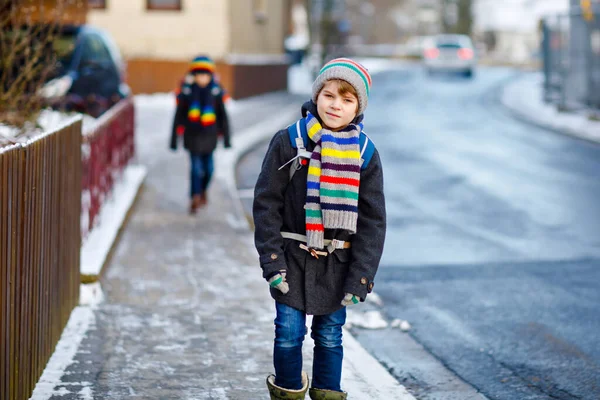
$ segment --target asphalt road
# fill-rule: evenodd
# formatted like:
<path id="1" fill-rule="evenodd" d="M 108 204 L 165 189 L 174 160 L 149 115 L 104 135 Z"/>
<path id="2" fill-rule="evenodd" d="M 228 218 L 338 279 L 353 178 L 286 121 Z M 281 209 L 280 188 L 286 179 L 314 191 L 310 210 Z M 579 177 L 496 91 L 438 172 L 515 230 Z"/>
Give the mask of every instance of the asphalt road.
<path id="1" fill-rule="evenodd" d="M 498 88 L 517 73 L 509 69 L 480 69 L 473 80 L 450 77 L 427 78 L 417 66 L 409 66 L 375 76 L 364 128 L 376 144 L 384 163 L 389 232 L 375 288 L 384 303 L 384 312 L 389 319 L 401 318 L 412 322 L 411 336 L 459 377 L 490 399 L 600 399 L 600 161 L 600 146 L 544 130 L 514 118 L 497 102 Z M 359 341 L 405 383 L 425 388 L 432 383 L 411 373 L 399 346 L 394 347 L 396 333 L 362 330 L 357 334 Z M 242 159 L 238 173 L 240 192 L 247 208 L 251 203 L 251 190 L 267 144 Z M 420 399 L 447 398 L 443 394 L 436 397 L 423 390 Z"/>

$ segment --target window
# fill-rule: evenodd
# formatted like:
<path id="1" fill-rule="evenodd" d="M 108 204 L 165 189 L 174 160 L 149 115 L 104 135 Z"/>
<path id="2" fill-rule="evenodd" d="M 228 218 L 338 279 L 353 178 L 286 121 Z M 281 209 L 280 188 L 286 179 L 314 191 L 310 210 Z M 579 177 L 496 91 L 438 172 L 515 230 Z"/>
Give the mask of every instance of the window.
<path id="1" fill-rule="evenodd" d="M 111 57 L 101 38 L 95 35 L 90 35 L 84 43 L 81 59 L 82 64 L 105 64 L 111 62 Z"/>
<path id="2" fill-rule="evenodd" d="M 147 8 L 149 10 L 182 10 L 182 0 L 146 0 Z"/>
<path id="3" fill-rule="evenodd" d="M 266 21 L 267 17 L 267 0 L 253 0 L 253 10 L 255 21 L 258 23 L 262 23 Z"/>
<path id="4" fill-rule="evenodd" d="M 88 0 L 88 5 L 90 9 L 106 9 L 107 7 L 107 0 Z"/>

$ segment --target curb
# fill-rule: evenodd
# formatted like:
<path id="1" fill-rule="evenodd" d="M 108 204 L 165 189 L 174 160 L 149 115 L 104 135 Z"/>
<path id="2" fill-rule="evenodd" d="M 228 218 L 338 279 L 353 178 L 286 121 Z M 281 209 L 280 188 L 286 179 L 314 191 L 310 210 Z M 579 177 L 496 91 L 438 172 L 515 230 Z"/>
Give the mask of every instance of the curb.
<path id="1" fill-rule="evenodd" d="M 146 167 L 142 165 L 130 165 L 125 168 L 122 177 L 114 186 L 111 198 L 104 203 L 98 217 L 100 224 L 90 231 L 89 235 L 81 248 L 80 262 L 81 284 L 87 284 L 97 282 L 107 261 L 118 236 L 124 225 L 130 210 L 134 204 L 147 173 Z M 118 202 L 113 200 L 120 198 Z"/>
<path id="2" fill-rule="evenodd" d="M 501 85 L 495 97 L 498 103 L 512 116 L 522 122 L 560 135 L 567 135 L 576 139 L 596 144 L 600 144 L 600 122 L 595 122 L 590 120 L 585 116 L 572 113 L 563 113 L 559 116 L 563 119 L 560 126 L 553 125 L 545 121 L 544 117 L 533 113 L 532 111 L 519 107 L 518 104 L 514 104 L 508 99 L 509 95 L 506 94 L 513 86 L 520 86 L 518 82 L 523 79 L 523 75 L 518 75 L 515 79 L 511 79 Z M 564 121 L 565 118 L 579 119 L 579 121 L 573 121 L 582 124 L 598 125 L 598 138 L 589 134 L 583 129 L 579 130 L 571 126 L 573 125 Z"/>

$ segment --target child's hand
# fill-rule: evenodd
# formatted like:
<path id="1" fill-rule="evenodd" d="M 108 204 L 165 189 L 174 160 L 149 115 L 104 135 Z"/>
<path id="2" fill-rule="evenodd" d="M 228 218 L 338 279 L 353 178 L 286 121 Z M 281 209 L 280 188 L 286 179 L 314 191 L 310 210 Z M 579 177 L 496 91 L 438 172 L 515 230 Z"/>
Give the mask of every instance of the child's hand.
<path id="1" fill-rule="evenodd" d="M 269 285 L 274 288 L 279 290 L 280 291 L 284 294 L 288 293 L 289 289 L 289 285 L 286 281 L 286 271 L 284 270 L 280 270 L 280 272 L 270 277 L 268 280 Z"/>
<path id="2" fill-rule="evenodd" d="M 350 293 L 346 293 L 345 296 L 341 302 L 342 305 L 344 306 L 348 306 L 354 304 L 358 304 L 360 300 L 360 298 Z"/>

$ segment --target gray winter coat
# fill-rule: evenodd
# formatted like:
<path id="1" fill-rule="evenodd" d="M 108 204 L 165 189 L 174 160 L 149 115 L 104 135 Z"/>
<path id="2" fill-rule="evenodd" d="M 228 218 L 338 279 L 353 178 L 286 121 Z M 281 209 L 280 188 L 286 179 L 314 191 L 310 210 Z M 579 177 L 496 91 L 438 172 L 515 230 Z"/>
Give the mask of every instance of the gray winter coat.
<path id="1" fill-rule="evenodd" d="M 280 231 L 305 234 L 305 213 L 304 208 L 306 197 L 307 167 L 301 167 L 289 181 L 289 165 L 282 169 L 278 169 L 297 154 L 291 145 L 288 133 L 285 129 L 278 132 L 272 139 L 262 165 L 262 169 L 256 184 L 253 211 L 255 230 L 255 241 L 263 274 L 266 279 L 279 270 L 286 270 L 290 291 L 284 295 L 279 290 L 271 289 L 271 295 L 275 300 L 312 315 L 325 315 L 342 308 L 341 302 L 346 292 L 359 296 L 363 302 L 373 288 L 373 283 L 383 249 L 386 227 L 386 219 L 382 167 L 379 155 L 376 150 L 366 169 L 361 170 L 359 193 L 357 232 L 353 235 L 341 230 L 325 230 L 325 238 L 351 241 L 352 247 L 348 249 L 338 249 L 328 256 L 317 259 L 299 247 L 300 242 L 282 238 Z M 318 115 L 314 103 L 308 102 L 302 108 L 304 117 L 307 109 L 314 115 Z M 315 143 L 310 143 L 307 147 L 313 147 Z M 356 122 L 363 118 L 359 116 Z"/>

